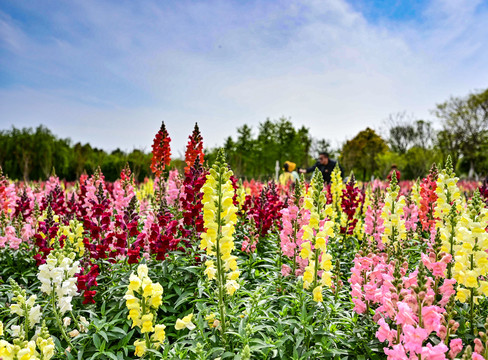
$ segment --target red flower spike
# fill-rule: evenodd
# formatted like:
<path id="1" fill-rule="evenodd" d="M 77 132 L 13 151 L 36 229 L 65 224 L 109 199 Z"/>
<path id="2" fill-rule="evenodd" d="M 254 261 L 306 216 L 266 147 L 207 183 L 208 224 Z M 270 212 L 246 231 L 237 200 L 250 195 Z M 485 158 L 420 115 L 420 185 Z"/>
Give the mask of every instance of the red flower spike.
<path id="1" fill-rule="evenodd" d="M 164 122 L 163 122 L 160 129 L 156 135 L 154 139 L 152 150 L 153 157 L 151 163 L 151 169 L 156 177 L 160 177 L 162 173 L 166 166 L 169 166 L 171 159 L 171 154 L 170 143 L 171 139 L 166 129 Z"/>
<path id="2" fill-rule="evenodd" d="M 197 159 L 198 158 L 201 165 L 204 161 L 203 144 L 203 140 L 197 122 L 195 125 L 193 132 L 189 137 L 189 140 L 185 154 L 185 161 L 187 165 L 185 168 L 185 173 L 189 172 L 191 168 L 194 164 Z"/>
<path id="3" fill-rule="evenodd" d="M 434 163 L 428 177 L 423 179 L 420 185 L 420 197 L 419 216 L 419 220 L 421 221 L 423 230 L 431 230 L 435 228 L 435 224 L 438 219 L 434 215 L 434 209 L 436 201 L 438 197 L 435 191 L 437 186 L 436 181 L 437 181 L 438 173 L 436 167 Z"/>

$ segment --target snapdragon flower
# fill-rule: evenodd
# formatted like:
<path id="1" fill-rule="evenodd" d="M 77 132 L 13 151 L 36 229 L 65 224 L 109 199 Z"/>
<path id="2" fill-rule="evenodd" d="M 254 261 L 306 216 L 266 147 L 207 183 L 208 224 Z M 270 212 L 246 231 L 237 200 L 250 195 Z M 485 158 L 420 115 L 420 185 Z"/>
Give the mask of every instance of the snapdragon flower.
<path id="1" fill-rule="evenodd" d="M 80 272 L 81 269 L 78 260 L 74 261 L 75 253 L 71 253 L 66 256 L 63 251 L 53 251 L 48 256 L 45 263 L 39 267 L 39 272 L 37 276 L 41 283 L 41 291 L 49 295 L 53 293 L 55 294 L 56 304 L 61 314 L 65 313 L 72 310 L 72 298 L 78 294 L 77 289 L 77 280 L 74 275 Z"/>
<path id="2" fill-rule="evenodd" d="M 404 195 L 399 196 L 400 187 L 398 185 L 395 172 L 393 172 L 391 181 L 386 193 L 381 214 L 383 221 L 383 227 L 384 229 L 381 238 L 383 245 L 391 245 L 387 248 L 397 251 L 400 243 L 406 240 L 407 234 L 404 216 L 404 208 L 406 204 Z"/>
<path id="3" fill-rule="evenodd" d="M 237 281 L 240 274 L 237 262 L 237 257 L 231 253 L 235 249 L 234 240 L 234 233 L 238 210 L 233 201 L 235 193 L 231 178 L 233 174 L 225 162 L 223 151 L 220 149 L 216 161 L 206 177 L 206 183 L 201 187 L 203 208 L 204 231 L 201 235 L 200 249 L 205 250 L 209 259 L 205 262 L 206 268 L 205 273 L 210 281 L 216 280 L 222 326 L 222 333 L 225 334 L 225 315 L 224 292 L 232 296 L 240 286 Z"/>
<path id="4" fill-rule="evenodd" d="M 146 353 L 147 349 L 159 349 L 163 344 L 165 337 L 165 326 L 161 324 L 156 324 L 157 318 L 157 311 L 162 302 L 163 287 L 158 283 L 153 283 L 148 274 L 148 267 L 144 264 L 140 264 L 137 269 L 137 273 L 131 273 L 126 293 L 124 297 L 129 314 L 128 317 L 132 322 L 132 327 L 138 327 L 144 339 L 135 340 L 135 355 L 141 357 Z M 150 337 L 149 333 L 153 333 Z"/>
<path id="5" fill-rule="evenodd" d="M 323 190 L 324 184 L 322 175 L 317 168 L 315 171 L 308 191 L 304 198 L 303 208 L 309 211 L 310 215 L 308 223 L 302 227 L 303 233 L 300 255 L 302 259 L 308 260 L 308 264 L 303 275 L 303 288 L 308 289 L 312 284 L 312 290 L 314 301 L 319 302 L 323 302 L 322 292 L 323 286 L 331 286 L 332 282 L 332 276 L 331 272 L 332 268 L 331 255 L 326 253 L 328 239 L 334 236 L 334 222 L 326 219 L 326 198 Z M 319 270 L 322 272 L 319 276 Z"/>

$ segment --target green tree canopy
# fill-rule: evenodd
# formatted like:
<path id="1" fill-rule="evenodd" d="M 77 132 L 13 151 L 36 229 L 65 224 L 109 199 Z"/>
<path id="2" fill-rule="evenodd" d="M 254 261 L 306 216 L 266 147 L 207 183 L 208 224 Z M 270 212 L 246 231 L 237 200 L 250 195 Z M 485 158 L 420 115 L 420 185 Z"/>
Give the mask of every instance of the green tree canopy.
<path id="1" fill-rule="evenodd" d="M 368 127 L 364 130 L 360 132 L 352 139 L 347 141 L 342 148 L 340 160 L 347 172 L 353 171 L 356 176 L 357 177 L 362 180 L 367 180 L 379 170 L 379 165 L 377 159 L 378 155 L 385 153 L 388 149 L 388 146 L 384 140 L 373 130 Z"/>

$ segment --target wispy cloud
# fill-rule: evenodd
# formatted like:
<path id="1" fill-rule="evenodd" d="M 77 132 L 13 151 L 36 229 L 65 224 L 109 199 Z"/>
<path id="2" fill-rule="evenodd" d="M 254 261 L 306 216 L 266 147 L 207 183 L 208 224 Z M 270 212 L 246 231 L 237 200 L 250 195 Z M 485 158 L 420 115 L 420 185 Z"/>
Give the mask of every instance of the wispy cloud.
<path id="1" fill-rule="evenodd" d="M 208 145 L 222 144 L 224 137 L 234 133 L 236 126 L 246 123 L 256 124 L 268 117 L 291 116 L 296 123 L 310 127 L 315 136 L 341 141 L 368 126 L 377 127 L 389 113 L 406 110 L 426 119 L 434 104 L 454 95 L 461 95 L 488 84 L 488 28 L 488 10 L 485 2 L 469 0 L 432 0 L 419 11 L 417 17 L 372 19 L 344 0 L 315 1 L 191 2 L 128 1 L 106 2 L 86 0 L 60 3 L 24 1 L 0 7 L 0 60 L 1 70 L 0 109 L 2 127 L 45 124 L 57 133 L 110 149 L 148 146 L 162 119 L 166 121 L 177 149 L 182 149 L 195 121 L 199 122 Z"/>

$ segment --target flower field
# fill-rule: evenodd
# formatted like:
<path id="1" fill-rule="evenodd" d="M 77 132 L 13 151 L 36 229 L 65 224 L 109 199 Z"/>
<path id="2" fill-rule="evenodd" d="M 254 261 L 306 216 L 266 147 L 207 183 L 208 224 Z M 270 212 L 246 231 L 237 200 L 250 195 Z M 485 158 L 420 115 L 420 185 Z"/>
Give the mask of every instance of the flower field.
<path id="1" fill-rule="evenodd" d="M 13 182 L 2 174 L 0 180 L 0 360 L 95 359 L 455 359 L 488 359 L 488 189 L 477 183 L 459 181 L 448 158 L 441 169 L 433 166 L 429 176 L 416 182 L 380 182 L 358 184 L 352 175 L 344 182 L 338 170 L 333 172 L 331 185 L 325 184 L 318 169 L 311 178 L 283 187 L 271 182 L 239 181 L 227 165 L 222 151 L 212 165 L 204 162 L 203 141 L 197 126 L 190 137 L 185 158 L 187 166 L 183 174 L 168 168 L 171 156 L 170 137 L 163 125 L 154 138 L 152 164 L 153 178 L 137 184 L 127 166 L 115 183 L 107 182 L 100 171 L 82 177 L 75 183 L 66 183 L 53 175 L 44 183 Z"/>

